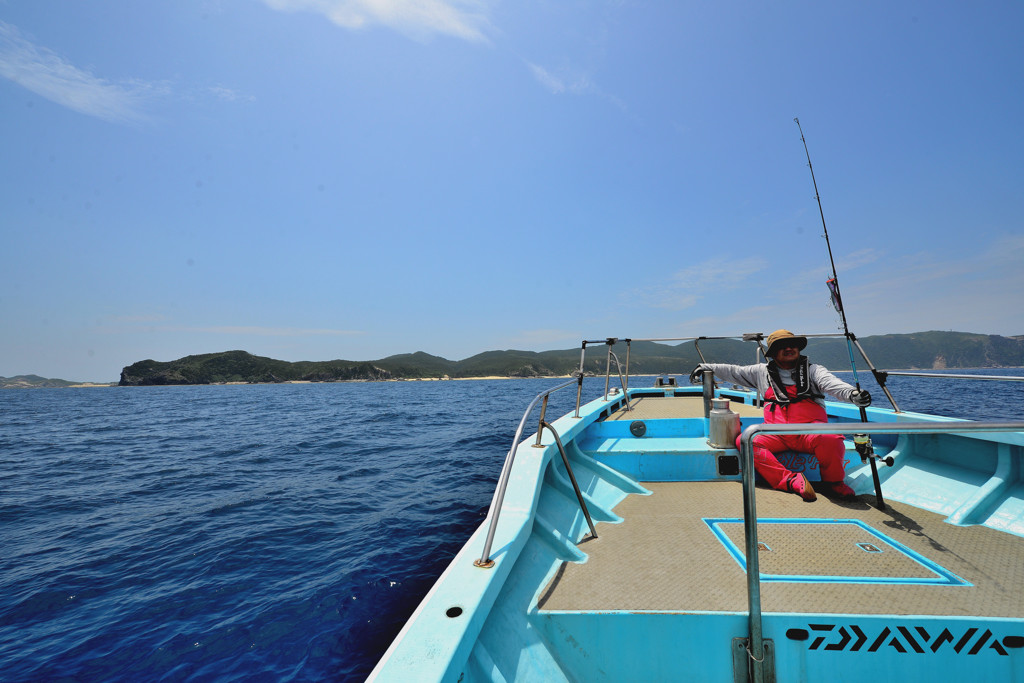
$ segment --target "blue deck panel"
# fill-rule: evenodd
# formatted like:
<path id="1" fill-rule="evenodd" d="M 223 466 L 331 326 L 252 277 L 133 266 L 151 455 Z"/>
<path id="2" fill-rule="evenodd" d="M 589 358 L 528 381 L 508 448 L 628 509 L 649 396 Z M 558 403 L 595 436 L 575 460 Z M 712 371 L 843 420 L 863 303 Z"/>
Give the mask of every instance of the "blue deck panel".
<path id="1" fill-rule="evenodd" d="M 964 586 L 970 584 L 943 567 L 913 551 L 857 519 L 772 518 L 759 520 L 757 525 L 847 525 L 856 527 L 873 538 L 872 543 L 877 543 L 879 547 L 900 553 L 927 570 L 932 576 L 920 577 L 861 575 L 844 575 L 770 574 L 762 571 L 759 575 L 761 582 L 815 583 L 873 583 Z M 746 572 L 747 568 L 744 550 L 738 547 L 724 532 L 723 525 L 743 526 L 743 518 L 704 518 L 705 522 L 740 567 Z"/>

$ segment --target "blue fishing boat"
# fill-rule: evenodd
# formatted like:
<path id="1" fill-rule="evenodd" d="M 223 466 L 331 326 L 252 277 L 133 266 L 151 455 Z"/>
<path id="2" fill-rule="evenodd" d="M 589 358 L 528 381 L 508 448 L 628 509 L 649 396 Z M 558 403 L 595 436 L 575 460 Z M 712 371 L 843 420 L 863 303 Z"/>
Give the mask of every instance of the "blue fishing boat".
<path id="1" fill-rule="evenodd" d="M 757 390 L 718 383 L 707 371 L 700 386 L 666 376 L 631 387 L 628 340 L 583 341 L 579 375 L 544 391 L 527 407 L 508 452 L 489 513 L 423 600 L 370 676 L 373 681 L 703 681 L 1024 680 L 1024 422 L 975 422 L 902 411 L 884 383 L 889 374 L 874 367 L 850 334 L 892 406 L 863 408 L 827 400 L 828 424 L 765 424 Z M 751 439 L 763 433 L 844 434 L 847 482 L 857 495 L 851 499 L 819 497 L 815 502 L 756 484 Z M 595 344 L 608 347 L 604 395 L 582 403 L 584 357 Z M 552 421 L 545 415 L 550 394 L 576 388 L 575 409 Z M 820 475 L 813 456 L 790 452 L 786 465 L 816 483 Z M 762 334 L 743 335 L 763 358 Z M 528 424 L 537 424 L 536 434 L 523 439 Z"/>

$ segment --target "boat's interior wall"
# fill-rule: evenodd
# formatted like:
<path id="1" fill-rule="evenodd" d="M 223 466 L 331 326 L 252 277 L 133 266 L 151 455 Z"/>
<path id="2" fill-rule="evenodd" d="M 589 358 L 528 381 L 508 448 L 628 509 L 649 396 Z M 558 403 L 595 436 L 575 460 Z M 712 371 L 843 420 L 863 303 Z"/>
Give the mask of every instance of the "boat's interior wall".
<path id="1" fill-rule="evenodd" d="M 946 515 L 950 523 L 962 525 L 978 524 L 1024 537 L 1024 447 L 991 439 L 976 439 L 950 434 L 902 435 L 894 451 L 895 467 L 882 467 L 879 472 L 884 495 L 888 498 Z"/>
<path id="2" fill-rule="evenodd" d="M 675 612 L 615 612 L 597 613 L 584 611 L 546 612 L 536 617 L 558 659 L 582 681 L 734 681 L 732 649 L 734 637 L 747 631 L 747 618 L 745 613 L 699 614 L 682 614 Z"/>
<path id="3" fill-rule="evenodd" d="M 518 444 L 509 474 L 499 521 L 493 531 L 493 545 L 487 542 L 492 514 L 485 520 L 426 595 L 368 679 L 378 681 L 439 680 L 506 680 L 500 672 L 515 672 L 521 657 L 520 646 L 531 649 L 545 647 L 526 621 L 526 605 L 535 598 L 536 587 L 564 556 L 583 556 L 573 549 L 580 538 L 569 536 L 584 527 L 574 492 L 568 498 L 556 489 L 566 489 L 559 475 L 547 476 L 553 458 L 561 459 L 549 431 L 543 432 L 543 448 L 532 448 L 536 434 Z M 609 517 L 609 510 L 629 492 L 644 490 L 625 477 L 596 463 L 578 469 L 578 477 L 599 518 Z M 579 420 L 566 415 L 552 424 L 567 445 L 618 398 L 608 401 L 597 399 L 586 406 Z M 485 547 L 489 547 L 490 566 L 480 567 L 476 563 Z M 550 671 L 540 671 L 535 680 L 560 680 Z M 554 659 L 529 656 L 529 660 L 541 668 Z M 495 606 L 518 601 L 516 611 Z"/>
<path id="4" fill-rule="evenodd" d="M 912 451 L 937 463 L 941 463 L 958 469 L 973 470 L 987 476 L 994 472 L 998 460 L 995 444 L 954 434 L 915 434 L 908 437 Z"/>
<path id="5" fill-rule="evenodd" d="M 535 601 L 536 586 L 546 582 L 546 575 L 561 562 L 557 553 L 541 534 L 531 534 L 519 556 L 515 566 L 489 613 L 471 652 L 461 680 L 467 683 L 478 681 L 505 681 L 528 680 L 560 682 L 568 680 L 560 663 L 542 634 L 534 625 L 528 616 Z"/>
<path id="6" fill-rule="evenodd" d="M 564 650 L 569 633 L 561 638 L 539 628 L 537 615 L 538 586 L 545 586 L 564 563 L 584 561 L 589 527 L 560 456 L 555 449 L 548 459 L 543 476 L 544 485 L 539 496 L 530 535 L 482 628 L 465 669 L 465 681 L 527 680 L 565 681 Z M 628 495 L 649 495 L 649 491 L 632 480 L 584 455 L 571 440 L 566 446 L 567 456 L 589 512 L 595 524 L 622 522 L 612 509 Z"/>

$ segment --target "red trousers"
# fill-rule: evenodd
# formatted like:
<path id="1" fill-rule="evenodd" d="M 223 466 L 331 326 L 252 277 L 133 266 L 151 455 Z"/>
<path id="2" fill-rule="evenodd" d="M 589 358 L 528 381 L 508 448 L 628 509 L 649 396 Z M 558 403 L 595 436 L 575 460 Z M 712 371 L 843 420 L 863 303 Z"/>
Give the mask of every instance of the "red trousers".
<path id="1" fill-rule="evenodd" d="M 786 451 L 814 454 L 819 463 L 822 482 L 841 482 L 845 475 L 845 446 L 841 435 L 784 435 L 762 434 L 753 439 L 755 469 L 774 489 L 787 490 L 788 481 L 795 475 L 778 461 L 774 454 Z M 740 449 L 740 438 L 737 438 L 737 448 Z"/>

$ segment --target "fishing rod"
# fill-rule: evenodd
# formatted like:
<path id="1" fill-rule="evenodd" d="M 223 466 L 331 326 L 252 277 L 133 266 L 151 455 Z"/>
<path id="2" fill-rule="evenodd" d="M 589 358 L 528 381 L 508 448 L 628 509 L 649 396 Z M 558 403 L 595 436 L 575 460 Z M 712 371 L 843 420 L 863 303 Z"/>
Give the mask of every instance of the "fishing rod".
<path id="1" fill-rule="evenodd" d="M 828 283 L 832 298 L 832 303 L 841 317 L 844 333 L 849 344 L 850 334 L 845 314 L 842 305 L 836 269 L 820 197 L 805 137 L 798 118 L 793 119 L 798 127 L 805 152 L 815 192 L 815 196 L 818 206 L 831 266 L 832 276 Z M 855 379 L 857 381 L 857 373 L 852 353 L 852 345 L 850 345 L 851 363 Z"/>
<path id="2" fill-rule="evenodd" d="M 833 305 L 840 315 L 844 333 L 847 343 L 855 387 L 859 393 L 861 389 L 853 349 L 853 335 L 850 333 L 842 302 L 836 269 L 818 188 L 811 161 L 807 144 L 798 118 L 793 118 L 799 130 L 812 180 L 830 261 L 832 276 L 827 282 Z M 885 504 L 882 497 L 881 487 L 870 437 L 858 434 L 854 438 L 855 447 L 863 459 L 870 461 L 878 508 L 885 511 Z M 862 424 L 867 422 L 866 407 L 858 405 Z"/>

